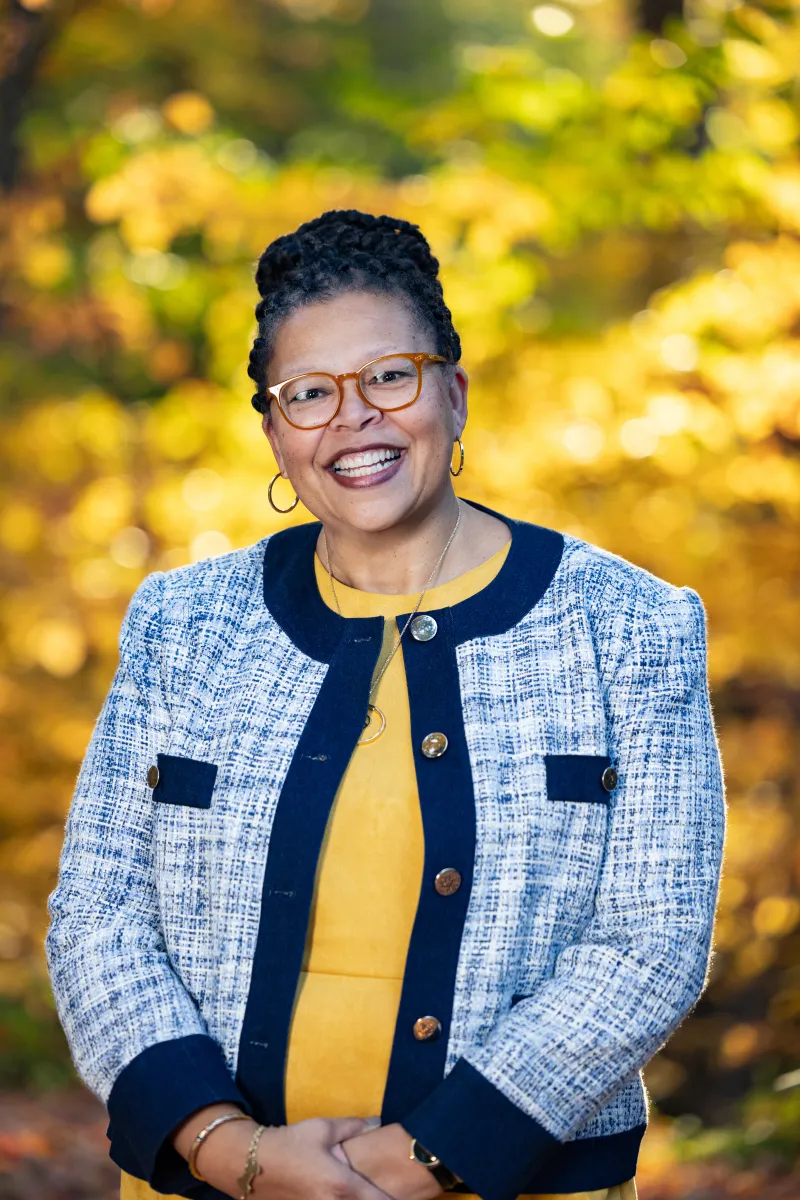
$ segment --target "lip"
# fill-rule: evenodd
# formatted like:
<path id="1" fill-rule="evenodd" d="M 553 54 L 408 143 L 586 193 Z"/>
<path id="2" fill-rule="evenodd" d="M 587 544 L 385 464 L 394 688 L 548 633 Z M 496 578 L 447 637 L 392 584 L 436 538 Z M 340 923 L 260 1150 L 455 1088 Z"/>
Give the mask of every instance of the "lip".
<path id="1" fill-rule="evenodd" d="M 357 490 L 373 487 L 389 481 L 397 474 L 406 458 L 406 449 L 383 442 L 367 445 L 347 448 L 339 451 L 326 468 L 327 473 L 341 487 Z M 359 453 L 371 450 L 385 450 L 399 451 L 399 456 L 387 463 L 385 469 L 367 476 L 351 477 L 339 474 L 333 469 L 333 464 L 346 454 Z"/>

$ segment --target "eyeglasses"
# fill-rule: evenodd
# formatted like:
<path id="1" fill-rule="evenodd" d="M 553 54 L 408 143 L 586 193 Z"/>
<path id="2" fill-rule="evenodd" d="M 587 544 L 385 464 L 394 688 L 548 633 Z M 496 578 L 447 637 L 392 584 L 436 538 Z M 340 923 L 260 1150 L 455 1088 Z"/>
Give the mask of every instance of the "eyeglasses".
<path id="1" fill-rule="evenodd" d="M 427 353 L 412 353 L 383 356 L 367 363 L 357 371 L 336 375 L 324 372 L 306 373 L 266 388 L 267 392 L 275 399 L 285 419 L 297 429 L 316 429 L 328 424 L 339 413 L 344 397 L 343 381 L 350 378 L 355 380 L 357 391 L 366 404 L 381 411 L 396 411 L 412 405 L 421 394 L 423 380 L 422 369 L 424 363 L 442 364 L 448 361 L 444 356 Z"/>

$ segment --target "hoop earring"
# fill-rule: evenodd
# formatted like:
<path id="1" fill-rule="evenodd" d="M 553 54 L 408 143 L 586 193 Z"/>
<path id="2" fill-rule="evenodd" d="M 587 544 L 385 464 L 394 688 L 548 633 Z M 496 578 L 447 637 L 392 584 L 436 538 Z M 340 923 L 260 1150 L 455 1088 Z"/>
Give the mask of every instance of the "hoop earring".
<path id="1" fill-rule="evenodd" d="M 464 468 L 464 460 L 465 456 L 463 443 L 459 437 L 455 440 L 458 444 L 460 452 L 460 461 L 458 470 L 453 471 L 452 464 L 452 460 L 450 466 L 450 472 L 453 477 L 458 477 L 462 472 Z"/>
<path id="2" fill-rule="evenodd" d="M 268 489 L 268 499 L 270 504 L 276 512 L 283 514 L 287 513 L 293 510 L 299 502 L 299 497 L 296 495 L 292 504 L 287 509 L 282 509 L 275 504 L 272 493 L 275 483 L 282 477 L 280 471 L 271 479 Z"/>

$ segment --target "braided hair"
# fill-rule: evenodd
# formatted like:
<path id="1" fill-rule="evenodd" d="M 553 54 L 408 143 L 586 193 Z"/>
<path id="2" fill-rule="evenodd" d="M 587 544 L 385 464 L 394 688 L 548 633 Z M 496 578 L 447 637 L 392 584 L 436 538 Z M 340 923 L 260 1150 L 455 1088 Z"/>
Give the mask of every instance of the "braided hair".
<path id="1" fill-rule="evenodd" d="M 331 210 L 300 226 L 295 232 L 279 237 L 268 246 L 258 262 L 255 279 L 261 298 L 255 310 L 258 330 L 249 358 L 248 374 L 258 388 L 250 401 L 258 412 L 266 413 L 271 399 L 265 388 L 275 333 L 280 322 L 298 308 L 318 300 L 325 300 L 348 291 L 368 291 L 398 296 L 407 302 L 418 319 L 433 332 L 437 352 L 454 364 L 460 359 L 461 346 L 438 276 L 439 264 L 418 226 L 389 216 L 377 216 L 354 210 Z"/>

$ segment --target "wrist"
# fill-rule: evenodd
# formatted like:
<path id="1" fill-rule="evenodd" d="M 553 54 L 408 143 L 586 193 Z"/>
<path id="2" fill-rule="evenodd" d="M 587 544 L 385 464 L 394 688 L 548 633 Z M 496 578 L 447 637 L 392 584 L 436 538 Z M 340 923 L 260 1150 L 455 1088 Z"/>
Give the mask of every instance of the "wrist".
<path id="1" fill-rule="evenodd" d="M 245 1168 L 250 1144 L 257 1125 L 255 1120 L 249 1118 L 245 1120 L 228 1122 L 214 1130 L 197 1152 L 195 1163 L 198 1171 L 210 1186 L 237 1198 L 240 1194 L 239 1180 Z"/>
<path id="2" fill-rule="evenodd" d="M 452 1189 L 462 1182 L 458 1176 L 443 1164 L 439 1158 L 420 1143 L 415 1137 L 410 1137 L 409 1158 L 413 1161 L 423 1166 L 434 1178 L 442 1191 L 447 1191 Z"/>
<path id="3" fill-rule="evenodd" d="M 382 1191 L 398 1200 L 432 1200 L 442 1194 L 442 1189 L 429 1170 L 419 1162 L 412 1161 L 409 1156 L 410 1137 L 399 1123 L 394 1123 L 350 1139 L 344 1143 L 344 1148 L 353 1169 L 366 1178 Z"/>
<path id="4" fill-rule="evenodd" d="M 192 1144 L 199 1133 L 219 1117 L 228 1114 L 240 1114 L 242 1110 L 228 1102 L 221 1102 L 205 1106 L 193 1112 L 174 1129 L 171 1137 L 172 1145 L 183 1158 L 187 1160 Z M 214 1136 L 218 1130 L 213 1130 Z"/>

